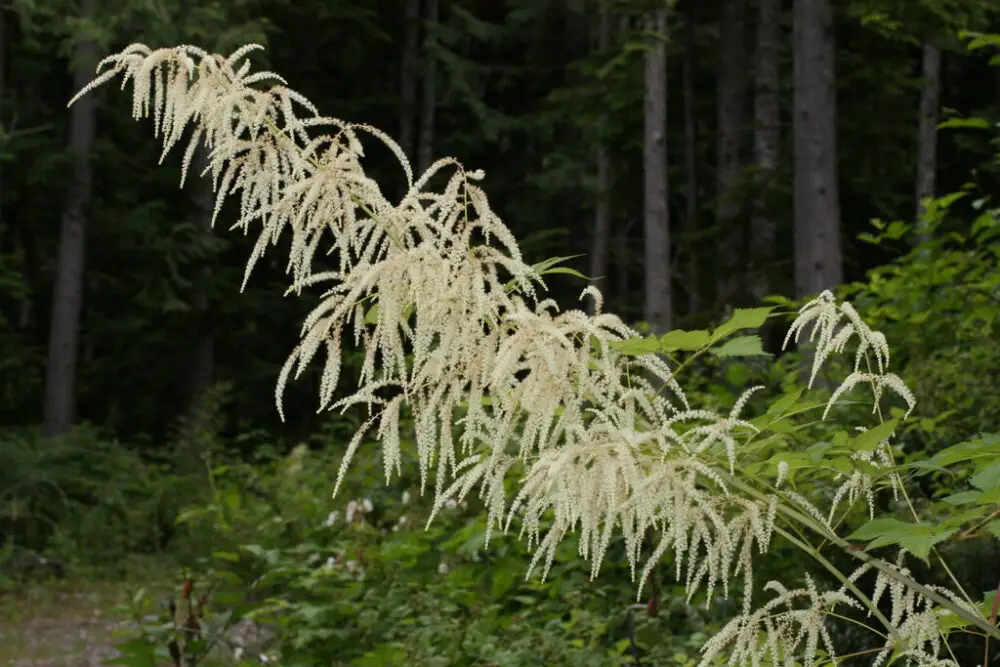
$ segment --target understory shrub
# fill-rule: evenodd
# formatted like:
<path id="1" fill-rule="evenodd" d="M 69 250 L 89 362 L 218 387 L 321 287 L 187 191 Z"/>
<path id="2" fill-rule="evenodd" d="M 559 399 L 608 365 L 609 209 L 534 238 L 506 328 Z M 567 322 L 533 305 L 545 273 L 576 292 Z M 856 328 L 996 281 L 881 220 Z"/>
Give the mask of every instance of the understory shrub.
<path id="1" fill-rule="evenodd" d="M 10 429 L 0 432 L 0 545 L 19 553 L 29 553 L 53 559 L 79 575 L 116 576 L 129 566 L 148 567 L 148 559 L 167 561 L 200 550 L 200 544 L 175 540 L 175 519 L 183 508 L 210 499 L 206 463 L 213 453 L 223 452 L 216 422 L 224 399 L 219 388 L 205 396 L 200 408 L 180 423 L 174 438 L 157 449 L 132 446 L 109 437 L 84 424 L 57 438 L 46 438 L 36 429 Z"/>
<path id="2" fill-rule="evenodd" d="M 612 542 L 601 579 L 593 582 L 571 543 L 560 545 L 549 582 L 523 579 L 524 544 L 501 535 L 486 550 L 482 541 L 487 528 L 479 502 L 446 504 L 432 525 L 423 527 L 434 506 L 418 494 L 419 479 L 405 475 L 401 492 L 377 487 L 382 471 L 378 461 L 360 460 L 347 476 L 338 501 L 328 496 L 328 470 L 335 461 L 333 445 L 316 452 L 301 446 L 288 455 L 265 464 L 220 466 L 213 471 L 214 503 L 192 508 L 181 516 L 182 525 L 207 538 L 204 562 L 191 564 L 198 587 L 209 592 L 202 613 L 215 635 L 187 645 L 199 664 L 258 664 L 279 646 L 283 665 L 530 665 L 634 665 L 638 656 L 645 664 L 692 665 L 712 623 L 709 613 L 686 605 L 682 588 L 670 583 L 662 570 L 653 575 L 655 591 L 645 604 L 635 605 L 622 539 Z M 134 610 L 133 639 L 123 646 L 132 665 L 152 665 L 155 657 L 168 658 L 170 641 L 183 643 L 183 627 L 172 625 L 174 613 L 157 612 L 156 601 L 141 596 Z M 234 629 L 247 622 L 260 624 L 269 640 L 251 650 L 231 638 Z"/>

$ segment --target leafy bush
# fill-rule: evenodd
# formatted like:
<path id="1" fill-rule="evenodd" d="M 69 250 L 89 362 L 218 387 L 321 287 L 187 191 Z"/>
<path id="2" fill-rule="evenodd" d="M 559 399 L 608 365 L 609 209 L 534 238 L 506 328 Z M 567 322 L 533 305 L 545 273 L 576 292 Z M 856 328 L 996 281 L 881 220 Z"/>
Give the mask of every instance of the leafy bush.
<path id="1" fill-rule="evenodd" d="M 175 438 L 156 453 L 135 448 L 106 437 L 90 426 L 80 426 L 59 438 L 46 439 L 36 430 L 8 430 L 0 433 L 0 539 L 18 549 L 44 553 L 77 568 L 101 570 L 104 575 L 111 575 L 148 555 L 164 559 L 170 543 L 170 557 L 179 557 L 200 546 L 174 541 L 174 522 L 181 509 L 209 498 L 206 459 L 223 448 L 217 437 L 217 418 L 223 404 L 225 388 L 220 386 L 204 398 L 200 409 L 179 427 Z"/>
<path id="2" fill-rule="evenodd" d="M 155 490 L 154 472 L 137 454 L 117 442 L 101 437 L 92 429 L 84 425 L 57 439 L 45 439 L 36 431 L 7 431 L 0 436 L 0 505 L 3 509 L 3 537 L 23 547 L 39 550 L 48 549 L 84 562 L 108 562 L 124 554 L 162 547 L 162 522 L 155 520 L 161 496 Z"/>
<path id="3" fill-rule="evenodd" d="M 343 502 L 329 501 L 327 473 L 336 457 L 300 446 L 287 457 L 259 466 L 225 465 L 214 470 L 215 502 L 187 511 L 180 520 L 197 534 L 214 537 L 204 548 L 215 553 L 199 568 L 211 593 L 203 617 L 215 620 L 215 634 L 226 635 L 241 622 L 256 621 L 273 630 L 275 641 L 252 654 L 230 639 L 187 645 L 204 656 L 256 664 L 260 655 L 280 651 L 283 665 L 447 665 L 470 664 L 499 665 L 591 665 L 634 664 L 634 653 L 653 664 L 694 665 L 698 645 L 706 638 L 708 615 L 686 606 L 679 588 L 669 586 L 646 605 L 633 605 L 628 566 L 620 538 L 612 546 L 605 576 L 593 583 L 571 544 L 563 545 L 553 566 L 550 584 L 523 579 L 525 548 L 516 540 L 502 536 L 484 549 L 486 526 L 479 503 L 448 505 L 428 528 L 423 528 L 434 505 L 419 496 L 415 478 L 407 480 L 412 487 L 399 493 L 376 487 L 382 471 L 376 461 L 359 462 L 345 481 Z M 130 656 L 130 665 L 151 665 L 157 650 L 165 658 L 170 641 L 180 642 L 185 630 L 167 614 L 136 624 L 139 633 L 122 647 Z M 147 605 L 135 617 L 147 616 L 153 608 Z"/>
<path id="4" fill-rule="evenodd" d="M 920 228 L 929 239 L 895 261 L 871 271 L 866 281 L 844 287 L 840 295 L 853 301 L 869 322 L 892 339 L 899 371 L 922 405 L 921 413 L 935 421 L 925 423 L 924 441 L 930 453 L 979 432 L 1000 432 L 1000 349 L 995 341 L 1000 327 L 1000 208 L 990 206 L 987 197 L 973 202 L 976 214 L 971 225 L 964 224 L 955 207 L 975 195 L 971 188 L 930 202 Z M 888 225 L 875 221 L 878 232 L 865 238 L 872 243 L 885 244 L 907 237 L 915 231 L 913 225 L 898 221 Z"/>

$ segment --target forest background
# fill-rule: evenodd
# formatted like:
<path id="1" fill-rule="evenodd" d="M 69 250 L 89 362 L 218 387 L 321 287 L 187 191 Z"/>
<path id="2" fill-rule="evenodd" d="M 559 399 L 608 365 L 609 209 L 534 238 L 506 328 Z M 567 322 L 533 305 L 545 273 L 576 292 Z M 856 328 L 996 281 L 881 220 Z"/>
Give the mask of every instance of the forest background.
<path id="1" fill-rule="evenodd" d="M 178 190 L 175 170 L 157 168 L 158 151 L 112 90 L 102 90 L 67 110 L 66 100 L 92 78 L 96 59 L 137 40 L 155 47 L 188 42 L 223 53 L 250 41 L 267 45 L 261 60 L 328 114 L 392 132 L 420 172 L 439 156 L 452 155 L 487 173 L 486 191 L 532 263 L 559 256 L 569 271 L 548 281 L 561 303 L 571 303 L 588 277 L 606 293 L 607 308 L 657 333 L 712 326 L 739 308 L 769 302 L 787 307 L 826 288 L 840 290 L 891 342 L 896 370 L 918 394 L 918 414 L 902 436 L 912 459 L 928 459 L 956 443 L 1000 432 L 1000 277 L 996 204 L 1000 110 L 1000 8 L 992 0 L 725 0 L 666 4 L 641 0 L 398 0 L 386 1 L 234 0 L 230 2 L 12 0 L 0 12 L 0 528 L 10 558 L 22 549 L 64 562 L 72 577 L 95 579 L 176 567 L 227 583 L 227 624 L 254 612 L 281 629 L 284 653 L 311 665 L 335 655 L 345 664 L 476 664 L 487 659 L 502 664 L 602 664 L 696 664 L 697 648 L 735 607 L 724 601 L 705 611 L 687 606 L 666 571 L 641 610 L 632 606 L 634 589 L 622 557 L 592 583 L 570 548 L 547 584 L 525 581 L 523 546 L 505 538 L 482 550 L 483 523 L 475 503 L 455 508 L 425 532 L 413 470 L 399 485 L 383 485 L 378 457 L 360 458 L 340 497 L 329 499 L 333 472 L 356 422 L 312 409 L 318 372 L 288 386 L 284 423 L 273 408 L 274 382 L 311 302 L 285 297 L 284 265 L 270 254 L 241 296 L 238 292 L 251 241 L 209 224 L 213 200 L 205 178 Z M 802 383 L 794 353 L 771 362 L 699 358 L 693 388 L 708 405 L 728 406 L 750 380 L 765 380 L 778 396 Z M 971 591 L 989 590 L 1000 580 L 1000 545 L 996 536 L 965 531 L 945 543 Z M 940 475 L 920 482 L 927 507 L 965 481 Z M 396 178 L 389 154 L 372 148 L 369 169 L 390 191 Z M 788 323 L 776 318 L 761 331 L 765 352 L 776 354 Z M 776 550 L 766 569 L 807 572 L 795 555 Z M 857 652 L 868 647 L 845 626 L 838 631 Z"/>

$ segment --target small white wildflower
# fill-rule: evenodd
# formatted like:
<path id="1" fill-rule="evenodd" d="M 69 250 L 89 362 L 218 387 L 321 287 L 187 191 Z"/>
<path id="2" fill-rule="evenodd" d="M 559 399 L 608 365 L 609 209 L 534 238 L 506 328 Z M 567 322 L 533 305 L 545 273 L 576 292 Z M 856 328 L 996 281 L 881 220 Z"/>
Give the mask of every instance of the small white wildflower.
<path id="1" fill-rule="evenodd" d="M 445 507 L 448 509 L 454 509 L 457 507 L 457 503 L 454 499 L 450 498 L 448 499 L 447 499 L 445 503 Z"/>
<path id="2" fill-rule="evenodd" d="M 408 520 L 407 516 L 405 515 L 404 515 L 399 518 L 398 525 L 403 525 L 407 524 Z"/>
<path id="3" fill-rule="evenodd" d="M 403 504 L 408 504 L 411 498 L 411 493 L 407 490 L 403 492 L 401 500 Z"/>
<path id="4" fill-rule="evenodd" d="M 339 511 L 333 511 L 329 513 L 329 514 L 325 522 L 326 527 L 332 527 L 336 523 L 339 518 Z"/>
<path id="5" fill-rule="evenodd" d="M 361 504 L 361 506 L 364 512 L 371 512 L 373 509 L 373 505 L 372 501 L 368 498 L 364 498 Z"/>
<path id="6" fill-rule="evenodd" d="M 348 560 L 345 564 L 346 571 L 353 573 L 357 571 L 360 567 L 360 563 L 356 560 Z"/>
<path id="7" fill-rule="evenodd" d="M 233 653 L 235 660 L 240 660 L 244 654 L 244 650 L 242 646 L 235 646 Z"/>
<path id="8" fill-rule="evenodd" d="M 358 509 L 358 504 L 355 500 L 348 501 L 345 511 L 345 518 L 348 523 L 353 522 L 354 516 Z"/>
<path id="9" fill-rule="evenodd" d="M 336 562 L 335 558 L 331 556 L 327 558 L 325 565 L 325 570 L 333 570 L 335 566 Z"/>
<path id="10" fill-rule="evenodd" d="M 780 487 L 790 469 L 788 462 L 783 460 L 778 463 L 777 470 L 777 478 L 775 484 L 776 488 Z"/>
<path id="11" fill-rule="evenodd" d="M 449 568 L 446 562 L 441 561 L 438 566 L 438 574 L 444 575 L 449 572 Z"/>

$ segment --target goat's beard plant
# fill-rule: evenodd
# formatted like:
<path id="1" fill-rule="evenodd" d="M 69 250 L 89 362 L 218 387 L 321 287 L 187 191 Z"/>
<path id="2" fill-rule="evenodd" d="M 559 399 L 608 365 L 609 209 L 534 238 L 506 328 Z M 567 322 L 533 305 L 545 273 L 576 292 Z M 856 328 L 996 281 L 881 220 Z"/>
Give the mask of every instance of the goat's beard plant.
<path id="1" fill-rule="evenodd" d="M 615 530 L 623 533 L 633 573 L 643 564 L 639 582 L 669 553 L 690 597 L 704 589 L 707 602 L 737 576 L 744 577 L 743 611 L 703 646 L 703 666 L 728 653 L 730 664 L 814 664 L 820 651 L 835 654 L 824 620 L 837 604 L 858 607 L 875 616 L 888 640 L 874 651 L 878 665 L 899 654 L 919 665 L 957 665 L 938 656 L 946 645 L 937 621 L 942 607 L 995 638 L 1000 634 L 965 595 L 918 584 L 900 562 L 889 563 L 852 549 L 834 530 L 836 506 L 865 497 L 873 513 L 873 494 L 882 487 L 900 490 L 887 437 L 854 456 L 867 464 L 845 475 L 827 513 L 783 483 L 790 467 L 783 461 L 755 479 L 738 473 L 744 448 L 757 429 L 739 415 L 756 387 L 743 393 L 727 416 L 691 407 L 668 364 L 656 354 L 628 354 L 620 344 L 639 335 L 616 316 L 602 312 L 602 295 L 590 286 L 580 297 L 593 299 L 596 315 L 561 310 L 545 294 L 540 274 L 523 261 L 514 237 L 493 212 L 478 182 L 484 175 L 448 158 L 437 162 L 415 180 L 407 159 L 394 141 L 373 128 L 324 117 L 272 72 L 251 73 L 246 57 L 257 45 L 244 46 L 227 59 L 189 46 L 155 50 L 135 44 L 101 62 L 97 77 L 77 97 L 120 75 L 134 86 L 133 116 L 152 116 L 165 155 L 192 125 L 183 161 L 182 184 L 198 146 L 204 142 L 217 197 L 216 216 L 226 196 L 241 192 L 239 228 L 260 227 L 243 284 L 268 246 L 289 232 L 291 292 L 317 283 L 327 287 L 277 380 L 278 411 L 284 386 L 325 349 L 318 408 L 344 410 L 361 404 L 368 417 L 350 442 L 334 487 L 338 487 L 359 445 L 372 431 L 381 445 L 387 479 L 400 468 L 400 414 L 407 409 L 414 420 L 422 484 L 435 480 L 435 509 L 478 488 L 488 510 L 489 527 L 507 530 L 515 516 L 535 555 L 528 571 L 540 564 L 545 577 L 559 543 L 571 532 L 579 532 L 579 552 L 597 573 Z M 825 360 L 856 338 L 855 370 L 833 396 L 830 405 L 857 383 L 871 384 L 877 408 L 884 388 L 893 390 L 913 409 L 914 398 L 899 378 L 887 372 L 889 353 L 884 337 L 868 328 L 852 308 L 826 293 L 804 307 L 789 334 L 797 337 L 807 325 L 816 344 L 813 377 Z M 837 591 L 821 593 L 811 579 L 795 590 L 770 581 L 775 597 L 756 610 L 752 604 L 754 557 L 767 551 L 775 531 L 799 547 L 842 582 Z M 390 202 L 362 168 L 362 134 L 372 135 L 396 153 L 409 188 L 398 204 Z M 359 381 L 344 399 L 334 400 L 340 376 L 342 344 L 351 339 L 365 351 Z M 845 576 L 807 542 L 803 531 L 849 551 L 862 561 L 859 570 Z M 443 169 L 454 170 L 441 193 L 423 190 L 429 179 Z M 876 591 L 869 598 L 857 587 L 861 575 L 876 571 Z M 335 268 L 313 273 L 313 257 L 322 250 Z M 885 589 L 891 592 L 891 614 L 886 617 L 876 605 Z M 508 477 L 520 481 L 520 491 L 509 499 L 504 490 Z M 642 557 L 646 536 L 659 536 L 644 563 Z"/>

